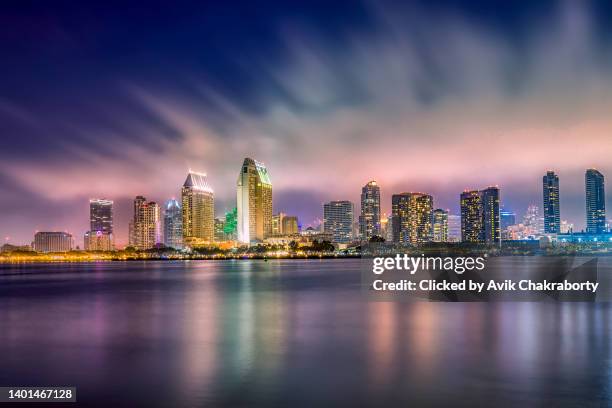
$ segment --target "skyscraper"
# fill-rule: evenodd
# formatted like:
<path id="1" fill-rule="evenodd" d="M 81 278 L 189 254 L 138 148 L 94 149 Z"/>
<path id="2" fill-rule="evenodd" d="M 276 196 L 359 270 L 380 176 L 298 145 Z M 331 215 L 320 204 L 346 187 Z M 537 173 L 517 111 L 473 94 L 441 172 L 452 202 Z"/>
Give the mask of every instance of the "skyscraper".
<path id="1" fill-rule="evenodd" d="M 483 241 L 486 243 L 499 243 L 501 239 L 500 216 L 500 192 L 498 187 L 488 187 L 480 192 L 482 198 L 483 212 L 482 210 L 483 218 Z"/>
<path id="2" fill-rule="evenodd" d="M 354 209 L 353 204 L 349 201 L 333 201 L 324 204 L 324 212 L 323 219 L 324 233 L 332 235 L 332 242 L 339 243 L 347 243 L 353 240 L 353 231 Z"/>
<path id="3" fill-rule="evenodd" d="M 507 229 L 508 227 L 516 224 L 516 214 L 513 212 L 506 210 L 500 210 L 500 220 L 501 230 L 503 231 Z"/>
<path id="4" fill-rule="evenodd" d="M 90 230 L 85 234 L 84 245 L 86 250 L 96 250 L 109 251 L 114 249 L 113 218 L 113 201 L 104 199 L 90 199 Z"/>
<path id="5" fill-rule="evenodd" d="M 359 218 L 359 232 L 361 239 L 368 240 L 373 236 L 381 236 L 380 207 L 380 188 L 375 181 L 371 181 L 362 187 L 361 200 L 361 214 Z"/>
<path id="6" fill-rule="evenodd" d="M 553 234 L 560 233 L 560 202 L 559 179 L 557 175 L 552 171 L 547 171 L 546 175 L 543 176 L 543 199 L 544 221 L 544 232 Z"/>
<path id="7" fill-rule="evenodd" d="M 165 202 L 164 213 L 164 224 L 163 228 L 164 232 L 164 244 L 168 247 L 176 249 L 182 249 L 182 243 L 183 232 L 182 223 L 182 210 L 178 200 L 172 199 Z"/>
<path id="8" fill-rule="evenodd" d="M 480 192 L 476 190 L 472 190 L 470 191 L 464 191 L 460 196 L 461 220 L 461 238 L 462 242 L 478 243 L 482 241 L 483 220 L 482 207 L 482 198 Z"/>
<path id="9" fill-rule="evenodd" d="M 237 181 L 237 220 L 238 240 L 243 243 L 248 243 L 262 241 L 267 237 L 272 235 L 272 186 L 268 172 L 264 164 L 249 158 L 245 158 Z"/>
<path id="10" fill-rule="evenodd" d="M 448 211 L 441 209 L 436 209 L 433 213 L 433 242 L 448 242 Z"/>
<path id="11" fill-rule="evenodd" d="M 480 243 L 499 243 L 501 239 L 500 216 L 499 204 L 500 200 L 499 187 L 489 187 L 481 191 L 475 190 L 467 190 L 462 193 L 460 197 L 461 217 L 461 237 L 463 242 Z"/>
<path id="12" fill-rule="evenodd" d="M 414 244 L 418 244 L 431 241 L 433 238 L 433 199 L 430 194 L 412 193 L 407 193 L 393 194 L 392 199 L 393 231 L 393 238 L 394 242 Z"/>
<path id="13" fill-rule="evenodd" d="M 461 242 L 461 216 L 452 214 L 448 214 L 448 242 Z"/>
<path id="14" fill-rule="evenodd" d="M 187 176 L 182 188 L 182 219 L 183 245 L 190 246 L 205 245 L 214 242 L 214 193 L 207 180 L 206 174 L 190 171 Z"/>
<path id="15" fill-rule="evenodd" d="M 284 216 L 282 222 L 282 231 L 283 235 L 294 235 L 299 233 L 298 221 L 298 217 L 296 216 Z"/>
<path id="16" fill-rule="evenodd" d="M 598 171 L 594 169 L 588 169 L 585 174 L 586 202 L 586 217 L 587 233 L 601 233 L 605 232 L 605 199 L 604 176 Z"/>
<path id="17" fill-rule="evenodd" d="M 138 249 L 150 249 L 155 247 L 161 241 L 160 230 L 160 209 L 158 204 L 152 201 L 148 203 L 144 196 L 137 196 L 134 201 L 134 213 L 130 228 L 130 245 Z"/>
<path id="18" fill-rule="evenodd" d="M 281 212 L 272 216 L 272 223 L 271 232 L 273 236 L 278 236 L 283 235 L 283 220 L 286 215 L 285 213 Z"/>

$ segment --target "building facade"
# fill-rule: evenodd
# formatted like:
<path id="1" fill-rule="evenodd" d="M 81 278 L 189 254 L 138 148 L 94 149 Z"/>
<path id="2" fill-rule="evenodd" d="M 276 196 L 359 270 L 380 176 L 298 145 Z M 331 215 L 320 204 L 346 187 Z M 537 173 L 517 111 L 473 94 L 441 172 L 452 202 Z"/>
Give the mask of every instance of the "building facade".
<path id="1" fill-rule="evenodd" d="M 163 241 L 165 246 L 176 249 L 182 249 L 183 245 L 182 209 L 178 201 L 174 199 L 170 199 L 164 204 Z"/>
<path id="2" fill-rule="evenodd" d="M 483 242 L 488 243 L 499 243 L 501 239 L 500 212 L 500 191 L 498 187 L 488 187 L 480 192 L 482 197 L 482 202 L 483 208 L 482 212 L 483 216 Z"/>
<path id="3" fill-rule="evenodd" d="M 47 253 L 52 252 L 67 252 L 72 250 L 74 241 L 72 235 L 66 232 L 36 232 L 33 243 L 33 251 Z"/>
<path id="4" fill-rule="evenodd" d="M 211 187 L 208 183 L 206 174 L 190 171 L 188 174 L 181 191 L 182 211 L 182 224 L 183 246 L 191 246 L 206 245 L 214 242 L 214 193 Z"/>
<path id="5" fill-rule="evenodd" d="M 298 216 L 284 216 L 282 222 L 282 234 L 285 235 L 291 235 L 298 234 L 299 232 Z"/>
<path id="6" fill-rule="evenodd" d="M 98 250 L 109 251 L 114 249 L 113 214 L 113 201 L 105 199 L 90 199 L 90 229 L 85 235 L 84 245 L 86 250 Z"/>
<path id="7" fill-rule="evenodd" d="M 409 244 L 418 244 L 432 241 L 433 237 L 433 199 L 431 195 L 420 193 L 411 193 L 406 193 L 394 194 L 392 197 L 393 241 L 398 243 Z"/>
<path id="8" fill-rule="evenodd" d="M 544 233 L 552 234 L 556 234 L 560 233 L 560 201 L 559 178 L 553 171 L 548 171 L 543 177 L 543 199 Z"/>
<path id="9" fill-rule="evenodd" d="M 89 231 L 85 233 L 84 240 L 84 249 L 87 251 L 110 251 L 114 249 L 114 244 L 112 241 L 112 235 L 106 234 L 101 231 Z"/>
<path id="10" fill-rule="evenodd" d="M 441 209 L 436 209 L 433 213 L 433 242 L 448 242 L 448 211 Z"/>
<path id="11" fill-rule="evenodd" d="M 605 199 L 604 176 L 600 172 L 595 169 L 588 169 L 585 174 L 586 206 L 586 229 L 588 233 L 595 234 L 599 234 L 605 232 L 606 217 L 605 212 Z"/>
<path id="12" fill-rule="evenodd" d="M 329 234 L 332 238 L 332 242 L 337 243 L 350 243 L 353 239 L 353 231 L 354 209 L 353 203 L 349 201 L 333 201 L 324 204 L 323 213 L 323 219 L 324 233 Z"/>
<path id="13" fill-rule="evenodd" d="M 237 181 L 237 226 L 238 240 L 243 243 L 263 242 L 265 238 L 272 235 L 272 186 L 268 171 L 264 164 L 249 158 L 245 158 Z"/>
<path id="14" fill-rule="evenodd" d="M 147 202 L 145 197 L 141 196 L 137 196 L 134 201 L 134 213 L 130 228 L 130 245 L 140 250 L 151 249 L 161 242 L 160 215 L 160 206 L 154 201 Z"/>
<path id="15" fill-rule="evenodd" d="M 361 212 L 359 218 L 359 234 L 362 239 L 367 241 L 374 236 L 381 236 L 380 189 L 376 181 L 371 181 L 362 187 L 361 198 Z"/>
<path id="16" fill-rule="evenodd" d="M 466 190 L 460 196 L 461 218 L 461 240 L 464 242 L 479 243 L 501 243 L 500 205 L 500 192 L 498 187 L 489 187 L 483 190 Z"/>

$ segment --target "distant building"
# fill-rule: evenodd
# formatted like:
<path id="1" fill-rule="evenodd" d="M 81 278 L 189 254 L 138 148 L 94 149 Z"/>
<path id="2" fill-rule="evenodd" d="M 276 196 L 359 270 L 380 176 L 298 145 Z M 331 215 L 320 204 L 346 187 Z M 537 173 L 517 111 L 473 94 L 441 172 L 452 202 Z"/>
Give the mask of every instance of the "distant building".
<path id="1" fill-rule="evenodd" d="M 67 252 L 72 250 L 73 246 L 73 236 L 66 232 L 37 232 L 34 237 L 33 247 L 36 252 L 42 252 L 46 253 L 53 252 Z"/>
<path id="2" fill-rule="evenodd" d="M 528 206 L 527 211 L 523 219 L 524 232 L 529 236 L 529 239 L 536 239 L 540 237 L 544 232 L 544 217 L 539 216 L 539 207 L 533 204 Z"/>
<path id="3" fill-rule="evenodd" d="M 433 213 L 433 242 L 448 242 L 448 211 L 441 209 L 436 209 Z"/>
<path id="4" fill-rule="evenodd" d="M 261 242 L 267 237 L 272 235 L 272 185 L 268 171 L 264 164 L 249 158 L 245 158 L 237 182 L 237 220 L 238 240 L 243 243 Z"/>
<path id="5" fill-rule="evenodd" d="M 32 251 L 32 247 L 29 245 L 15 245 L 8 243 L 6 243 L 0 247 L 0 253 L 6 253 L 18 251 L 27 252 Z"/>
<path id="6" fill-rule="evenodd" d="M 85 233 L 84 240 L 84 249 L 87 251 L 110 251 L 114 249 L 114 245 L 112 241 L 112 235 L 107 234 L 101 231 L 89 231 Z"/>
<path id="7" fill-rule="evenodd" d="M 461 216 L 457 215 L 449 214 L 448 217 L 448 242 L 461 242 Z"/>
<path id="8" fill-rule="evenodd" d="M 158 204 L 152 201 L 147 203 L 145 196 L 136 196 L 133 206 L 134 210 L 133 219 L 130 228 L 130 245 L 138 249 L 151 249 L 161 242 L 160 215 L 160 209 Z"/>
<path id="9" fill-rule="evenodd" d="M 297 216 L 285 216 L 282 221 L 282 234 L 285 235 L 292 235 L 297 234 L 299 233 L 299 229 L 298 220 Z"/>
<path id="10" fill-rule="evenodd" d="M 354 209 L 353 204 L 349 201 L 331 201 L 331 202 L 324 204 L 324 233 L 331 235 L 333 243 L 347 243 L 353 241 L 353 231 Z"/>
<path id="11" fill-rule="evenodd" d="M 495 187 L 489 187 L 483 190 L 464 191 L 460 197 L 462 241 L 476 243 L 499 243 L 501 239 L 500 216 L 499 205 L 500 201 L 499 188 Z"/>
<path id="12" fill-rule="evenodd" d="M 433 238 L 433 200 L 432 196 L 424 193 L 410 193 L 393 194 L 392 199 L 393 231 L 393 241 L 398 243 L 411 244 L 417 244 L 426 242 L 430 242 Z"/>
<path id="13" fill-rule="evenodd" d="M 381 236 L 380 204 L 380 188 L 375 181 L 371 181 L 362 187 L 361 198 L 361 213 L 359 217 L 359 234 L 362 239 L 367 241 L 373 236 Z"/>
<path id="14" fill-rule="evenodd" d="M 543 177 L 543 215 L 544 233 L 551 234 L 551 233 L 555 234 L 560 233 L 560 201 L 559 178 L 553 171 L 548 171 Z"/>
<path id="15" fill-rule="evenodd" d="M 233 209 L 225 213 L 224 233 L 226 240 L 233 241 L 237 240 L 237 209 L 235 206 Z"/>
<path id="16" fill-rule="evenodd" d="M 190 171 L 183 185 L 181 193 L 182 199 L 182 216 L 183 246 L 194 246 L 210 244 L 214 241 L 214 193 L 207 180 L 206 174 Z"/>
<path id="17" fill-rule="evenodd" d="M 571 223 L 566 220 L 562 220 L 560 226 L 560 233 L 563 234 L 568 234 L 573 232 L 573 223 Z"/>
<path id="18" fill-rule="evenodd" d="M 164 208 L 164 223 L 163 227 L 164 245 L 171 248 L 178 249 L 182 249 L 183 245 L 182 208 L 178 201 L 174 199 L 166 201 Z"/>
<path id="19" fill-rule="evenodd" d="M 605 232 L 606 215 L 605 214 L 605 199 L 604 176 L 598 171 L 594 169 L 588 169 L 585 174 L 586 204 L 586 217 L 587 233 L 598 234 Z"/>
<path id="20" fill-rule="evenodd" d="M 516 214 L 513 212 L 505 210 L 501 210 L 500 213 L 500 224 L 502 232 L 506 230 L 507 230 L 508 227 L 516 224 Z"/>
<path id="21" fill-rule="evenodd" d="M 225 219 L 219 218 L 215 218 L 214 221 L 214 240 L 217 242 L 221 242 L 226 241 L 225 230 Z"/>
<path id="22" fill-rule="evenodd" d="M 287 215 L 282 212 L 279 213 L 272 216 L 272 223 L 271 232 L 272 236 L 276 236 L 284 234 L 283 233 L 283 227 L 282 223 L 284 218 Z"/>

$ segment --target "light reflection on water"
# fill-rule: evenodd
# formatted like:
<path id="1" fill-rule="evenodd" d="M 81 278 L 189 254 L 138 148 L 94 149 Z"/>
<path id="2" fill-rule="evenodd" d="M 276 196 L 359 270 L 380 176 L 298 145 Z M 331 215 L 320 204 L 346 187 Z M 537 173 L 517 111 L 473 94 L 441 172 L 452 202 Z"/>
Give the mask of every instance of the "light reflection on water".
<path id="1" fill-rule="evenodd" d="M 84 265 L 36 265 L 0 268 L 0 385 L 77 385 L 79 402 L 93 406 L 141 405 L 158 406 L 311 406 L 323 403 L 378 406 L 382 404 L 481 405 L 573 406 L 578 404 L 598 406 L 610 404 L 610 306 L 606 303 L 478 303 L 368 302 L 360 290 L 359 260 L 325 260 L 321 261 L 269 261 L 107 263 Z"/>

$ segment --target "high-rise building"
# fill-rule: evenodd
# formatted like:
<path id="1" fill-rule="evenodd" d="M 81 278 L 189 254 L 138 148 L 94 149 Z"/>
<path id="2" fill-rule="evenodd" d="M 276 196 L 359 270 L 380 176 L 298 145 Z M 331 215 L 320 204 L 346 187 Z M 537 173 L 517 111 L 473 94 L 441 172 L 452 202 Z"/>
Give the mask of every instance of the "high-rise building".
<path id="1" fill-rule="evenodd" d="M 113 218 L 113 201 L 104 199 L 90 199 L 90 230 L 86 233 L 85 240 L 85 249 L 92 250 L 101 250 L 108 251 L 114 249 Z"/>
<path id="2" fill-rule="evenodd" d="M 486 243 L 499 243 L 501 239 L 500 216 L 500 192 L 498 187 L 488 187 L 480 192 L 482 197 L 483 213 L 483 241 Z"/>
<path id="3" fill-rule="evenodd" d="M 482 242 L 483 238 L 483 215 L 482 196 L 478 190 L 467 190 L 460 194 L 461 222 L 461 238 L 462 242 L 466 242 L 475 243 Z"/>
<path id="4" fill-rule="evenodd" d="M 585 174 L 586 202 L 586 217 L 587 233 L 601 233 L 605 232 L 605 199 L 604 176 L 598 171 L 594 169 L 588 169 Z"/>
<path id="5" fill-rule="evenodd" d="M 448 211 L 441 209 L 436 209 L 433 213 L 433 242 L 448 242 Z"/>
<path id="6" fill-rule="evenodd" d="M 368 241 L 373 236 L 381 236 L 380 204 L 380 187 L 378 186 L 376 181 L 371 181 L 362 187 L 361 198 L 361 214 L 359 218 L 359 232 L 361 239 Z"/>
<path id="7" fill-rule="evenodd" d="M 133 219 L 130 226 L 130 245 L 142 250 L 154 248 L 157 244 L 161 242 L 160 225 L 160 209 L 158 204 L 152 201 L 148 203 L 144 196 L 137 196 L 134 201 L 134 212 Z"/>
<path id="8" fill-rule="evenodd" d="M 285 235 L 294 235 L 299 233 L 298 218 L 297 216 L 284 216 L 282 222 L 282 234 Z"/>
<path id="9" fill-rule="evenodd" d="M 420 193 L 405 193 L 395 194 L 392 196 L 393 234 L 393 242 L 409 244 L 418 244 L 431 241 L 433 238 L 433 199 L 431 195 Z"/>
<path id="10" fill-rule="evenodd" d="M 461 216 L 452 214 L 448 214 L 448 242 L 461 242 Z"/>
<path id="11" fill-rule="evenodd" d="M 250 158 L 245 158 L 237 181 L 237 220 L 238 240 L 243 243 L 260 242 L 272 234 L 272 186 L 268 171 L 263 163 L 254 160 Z"/>
<path id="12" fill-rule="evenodd" d="M 500 216 L 500 196 L 498 187 L 489 187 L 483 190 L 467 190 L 462 193 L 460 197 L 461 217 L 461 232 L 463 242 L 480 243 L 499 243 L 501 239 Z"/>
<path id="13" fill-rule="evenodd" d="M 543 176 L 543 196 L 544 228 L 544 233 L 555 234 L 560 233 L 560 201 L 559 178 L 553 171 L 547 171 L 546 175 Z"/>
<path id="14" fill-rule="evenodd" d="M 333 201 L 324 204 L 324 219 L 323 223 L 324 227 L 324 233 L 332 235 L 332 242 L 337 243 L 347 243 L 352 241 L 353 237 L 353 231 L 354 209 L 353 204 L 349 201 Z"/>
<path id="15" fill-rule="evenodd" d="M 182 188 L 182 219 L 183 245 L 188 246 L 193 246 L 211 244 L 214 240 L 214 193 L 207 180 L 206 174 L 190 171 L 187 176 Z"/>
<path id="16" fill-rule="evenodd" d="M 164 213 L 164 224 L 163 228 L 164 232 L 164 242 L 165 246 L 176 249 L 182 249 L 183 240 L 182 213 L 181 206 L 177 200 L 172 199 L 165 202 Z"/>
<path id="17" fill-rule="evenodd" d="M 36 232 L 35 237 L 34 235 L 33 249 L 38 252 L 67 252 L 72 250 L 73 246 L 73 239 L 72 235 L 66 232 Z"/>

